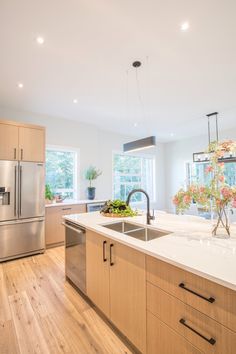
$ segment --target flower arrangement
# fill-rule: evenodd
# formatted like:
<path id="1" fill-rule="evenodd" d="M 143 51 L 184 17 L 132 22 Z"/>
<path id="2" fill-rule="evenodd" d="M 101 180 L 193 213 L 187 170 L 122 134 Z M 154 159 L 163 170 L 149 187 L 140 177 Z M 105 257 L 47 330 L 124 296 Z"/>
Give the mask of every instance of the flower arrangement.
<path id="1" fill-rule="evenodd" d="M 214 211 L 217 216 L 217 221 L 213 228 L 212 233 L 215 237 L 219 227 L 223 227 L 226 231 L 227 235 L 230 236 L 230 226 L 227 211 L 231 208 L 236 208 L 236 186 L 231 187 L 225 183 L 224 170 L 224 163 L 220 161 L 225 155 L 225 153 L 234 154 L 236 151 L 236 142 L 230 140 L 223 142 L 214 142 L 209 145 L 207 152 L 210 157 L 209 167 L 208 165 L 205 173 L 210 174 L 210 182 L 208 186 L 204 185 L 190 184 L 185 191 L 182 187 L 173 198 L 173 202 L 176 207 L 178 213 L 181 213 L 188 209 L 193 201 L 202 206 L 206 210 Z"/>

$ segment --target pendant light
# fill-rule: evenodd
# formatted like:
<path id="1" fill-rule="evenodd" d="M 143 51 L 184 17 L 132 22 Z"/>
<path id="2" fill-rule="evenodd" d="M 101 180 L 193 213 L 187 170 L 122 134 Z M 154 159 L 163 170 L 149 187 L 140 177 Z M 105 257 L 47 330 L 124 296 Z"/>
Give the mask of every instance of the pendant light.
<path id="1" fill-rule="evenodd" d="M 126 152 L 137 151 L 153 147 L 156 145 L 156 138 L 155 136 L 151 136 L 149 137 L 137 140 L 127 143 L 123 144 L 123 151 Z"/>
<path id="2" fill-rule="evenodd" d="M 149 148 L 156 146 L 156 137 L 154 136 L 150 136 L 148 137 L 133 141 L 123 144 L 123 152 L 128 152 L 137 151 Z M 137 69 L 143 64 L 139 61 L 137 60 L 132 63 L 132 65 L 136 71 L 136 78 L 138 97 L 141 104 L 141 96 L 139 90 L 138 71 Z"/>
<path id="3" fill-rule="evenodd" d="M 219 141 L 219 137 L 218 118 L 218 112 L 214 112 L 206 115 L 208 122 L 208 145 L 216 141 L 217 142 Z M 211 152 L 208 153 L 204 152 L 196 152 L 198 153 L 193 153 L 193 161 L 194 163 L 198 163 L 209 162 L 210 160 L 210 156 Z M 219 157 L 219 161 L 224 162 L 236 162 L 236 154 L 234 153 L 229 152 L 225 152 L 224 156 L 220 158 Z M 215 132 L 215 139 L 212 139 L 212 121 L 215 126 L 214 128 Z"/>

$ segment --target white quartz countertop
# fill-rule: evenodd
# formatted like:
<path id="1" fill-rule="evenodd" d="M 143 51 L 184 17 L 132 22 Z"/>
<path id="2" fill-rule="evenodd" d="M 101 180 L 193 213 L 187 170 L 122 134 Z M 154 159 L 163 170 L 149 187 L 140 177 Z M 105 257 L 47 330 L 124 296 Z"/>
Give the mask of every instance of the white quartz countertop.
<path id="1" fill-rule="evenodd" d="M 64 200 L 63 202 L 55 203 L 46 204 L 45 206 L 46 208 L 51 207 L 57 207 L 65 205 L 78 205 L 85 204 L 102 203 L 106 201 L 104 200 L 97 199 L 91 200 L 86 199 L 84 200 Z"/>
<path id="2" fill-rule="evenodd" d="M 232 236 L 228 239 L 219 239 L 211 237 L 211 222 L 199 217 L 193 216 L 179 216 L 157 211 L 155 220 L 150 227 L 165 230 L 172 232 L 171 234 L 146 242 L 103 227 L 102 225 L 117 221 L 125 220 L 130 221 L 139 225 L 144 225 L 146 222 L 146 215 L 129 218 L 108 218 L 103 216 L 98 212 L 69 215 L 64 216 L 65 219 L 117 241 L 144 253 L 172 264 L 176 266 L 208 279 L 234 290 L 236 290 L 236 225 L 232 225 Z"/>

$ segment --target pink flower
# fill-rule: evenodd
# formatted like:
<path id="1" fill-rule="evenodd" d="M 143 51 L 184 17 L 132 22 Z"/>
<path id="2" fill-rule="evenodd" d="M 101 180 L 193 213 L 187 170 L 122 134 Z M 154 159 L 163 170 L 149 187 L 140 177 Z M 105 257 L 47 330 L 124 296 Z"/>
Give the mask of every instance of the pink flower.
<path id="1" fill-rule="evenodd" d="M 189 187 L 189 191 L 192 193 L 195 193 L 197 190 L 196 186 L 193 185 Z"/>
<path id="2" fill-rule="evenodd" d="M 218 162 L 218 166 L 221 168 L 224 168 L 224 162 L 220 162 L 219 164 Z"/>
<path id="3" fill-rule="evenodd" d="M 189 204 L 191 201 L 191 197 L 189 195 L 185 195 L 183 198 L 183 202 L 186 204 Z"/>
<path id="4" fill-rule="evenodd" d="M 236 208 L 236 199 L 234 199 L 232 203 L 232 207 L 235 208 Z"/>
<path id="5" fill-rule="evenodd" d="M 205 170 L 206 173 L 209 173 L 213 171 L 213 166 L 207 166 Z"/>
<path id="6" fill-rule="evenodd" d="M 232 196 L 232 192 L 228 187 L 224 187 L 221 189 L 221 193 L 223 197 L 227 199 L 231 197 Z"/>
<path id="7" fill-rule="evenodd" d="M 206 190 L 206 188 L 202 186 L 199 188 L 200 193 L 204 193 Z"/>
<path id="8" fill-rule="evenodd" d="M 219 181 L 223 183 L 225 181 L 225 177 L 222 175 L 218 177 Z"/>
<path id="9" fill-rule="evenodd" d="M 174 205 L 178 205 L 179 203 L 179 201 L 177 197 L 175 196 L 173 199 L 173 201 Z"/>

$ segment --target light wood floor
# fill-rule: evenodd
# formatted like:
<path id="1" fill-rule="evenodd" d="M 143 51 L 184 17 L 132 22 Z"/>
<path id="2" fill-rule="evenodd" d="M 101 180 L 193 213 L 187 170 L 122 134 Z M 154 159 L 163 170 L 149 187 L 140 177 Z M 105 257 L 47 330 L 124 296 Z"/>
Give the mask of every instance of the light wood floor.
<path id="1" fill-rule="evenodd" d="M 81 296 L 64 278 L 64 247 L 47 250 L 45 254 L 29 257 L 0 264 L 0 354 L 55 353 L 98 354 L 102 353 L 111 354 L 133 353 L 120 339 L 110 327 Z"/>

